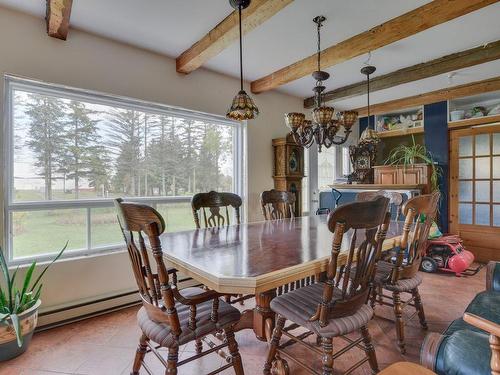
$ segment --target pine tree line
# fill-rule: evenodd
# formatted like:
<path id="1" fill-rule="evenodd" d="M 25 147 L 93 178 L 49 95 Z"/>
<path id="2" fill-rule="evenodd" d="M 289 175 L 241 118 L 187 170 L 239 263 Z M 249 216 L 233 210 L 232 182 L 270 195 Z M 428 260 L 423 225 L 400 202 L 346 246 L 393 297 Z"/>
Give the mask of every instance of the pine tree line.
<path id="1" fill-rule="evenodd" d="M 231 190 L 232 178 L 221 173 L 223 163 L 231 161 L 232 137 L 228 128 L 193 120 L 143 112 L 129 109 L 110 108 L 99 112 L 83 102 L 30 93 L 28 99 L 23 105 L 28 127 L 27 138 L 24 143 L 32 152 L 38 173 L 44 181 L 46 200 L 53 200 L 55 180 L 63 181 L 63 191 L 77 199 L 82 197 L 82 187 L 92 188 L 97 196 L 127 196 L 180 195 L 209 190 Z M 67 181 L 72 181 L 73 188 L 69 191 Z"/>

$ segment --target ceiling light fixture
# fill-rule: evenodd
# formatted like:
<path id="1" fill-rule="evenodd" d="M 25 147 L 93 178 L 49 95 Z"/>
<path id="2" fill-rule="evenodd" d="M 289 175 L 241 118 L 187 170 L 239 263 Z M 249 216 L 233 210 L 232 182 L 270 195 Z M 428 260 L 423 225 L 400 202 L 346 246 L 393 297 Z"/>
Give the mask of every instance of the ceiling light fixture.
<path id="1" fill-rule="evenodd" d="M 259 115 L 259 111 L 252 99 L 245 91 L 243 88 L 243 70 L 242 47 L 242 9 L 247 8 L 250 4 L 251 0 L 229 0 L 230 5 L 235 9 L 238 10 L 239 20 L 239 40 L 240 62 L 240 90 L 234 98 L 230 107 L 226 115 L 227 118 L 239 121 L 253 119 Z"/>
<path id="2" fill-rule="evenodd" d="M 323 16 L 317 16 L 313 20 L 317 28 L 317 70 L 312 73 L 313 78 L 317 81 L 313 90 L 315 97 L 315 106 L 312 110 L 312 115 L 313 121 L 306 120 L 304 113 L 293 112 L 285 114 L 285 123 L 290 128 L 293 138 L 298 145 L 309 148 L 313 143 L 317 143 L 318 147 L 320 153 L 323 146 L 328 148 L 334 145 L 339 145 L 346 142 L 351 132 L 351 127 L 357 121 L 358 113 L 354 111 L 347 111 L 335 113 L 334 108 L 323 105 L 323 92 L 326 88 L 322 83 L 331 76 L 328 72 L 321 70 L 321 37 L 320 30 L 326 18 Z M 345 128 L 342 136 L 338 134 L 341 125 Z"/>
<path id="3" fill-rule="evenodd" d="M 362 68 L 361 71 L 362 74 L 366 75 L 367 79 L 367 119 L 368 123 L 367 127 L 363 132 L 360 137 L 359 144 L 366 144 L 370 143 L 373 144 L 377 144 L 380 140 L 380 139 L 373 123 L 373 127 L 370 126 L 370 75 L 376 71 L 376 67 L 371 65 L 367 65 Z"/>

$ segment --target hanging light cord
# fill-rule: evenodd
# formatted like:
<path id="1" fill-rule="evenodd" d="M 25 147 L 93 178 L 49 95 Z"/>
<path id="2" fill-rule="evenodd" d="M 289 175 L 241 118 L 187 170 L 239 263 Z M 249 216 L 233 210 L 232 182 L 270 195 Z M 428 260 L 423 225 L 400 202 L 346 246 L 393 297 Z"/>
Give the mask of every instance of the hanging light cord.
<path id="1" fill-rule="evenodd" d="M 368 122 L 368 128 L 370 128 L 370 74 L 367 74 L 367 104 Z"/>
<path id="2" fill-rule="evenodd" d="M 239 34 L 240 54 L 240 88 L 242 92 L 243 90 L 243 68 L 242 49 L 242 8 L 240 4 L 238 8 L 239 16 Z"/>
<path id="3" fill-rule="evenodd" d="M 321 69 L 320 64 L 320 57 L 321 48 L 320 50 L 321 40 L 321 36 L 320 32 L 321 22 L 318 22 L 317 27 L 317 61 L 318 71 L 322 70 Z"/>

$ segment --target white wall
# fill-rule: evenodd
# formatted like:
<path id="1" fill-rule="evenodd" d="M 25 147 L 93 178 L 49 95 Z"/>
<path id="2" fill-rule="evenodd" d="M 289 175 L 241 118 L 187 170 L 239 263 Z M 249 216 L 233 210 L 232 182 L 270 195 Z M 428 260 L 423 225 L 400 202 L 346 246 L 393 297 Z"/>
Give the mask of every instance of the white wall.
<path id="1" fill-rule="evenodd" d="M 224 114 L 239 85 L 239 80 L 206 70 L 200 69 L 186 76 L 175 73 L 175 60 L 166 57 L 77 30 L 71 29 L 67 42 L 46 36 L 44 20 L 0 7 L 0 72 L 20 75 L 39 80 L 167 104 L 217 114 Z M 89 298 L 130 290 L 134 286 L 126 254 L 120 253 L 57 263 L 47 275 L 44 285 L 44 309 Z M 257 119 L 249 122 L 247 135 L 248 149 L 248 217 L 250 221 L 260 220 L 259 193 L 273 186 L 272 173 L 272 154 L 271 139 L 284 136 L 287 132 L 282 118 L 285 112 L 302 110 L 302 99 L 274 92 L 269 92 L 254 97 L 261 113 Z M 3 100 L 3 86 L 0 86 L 0 95 Z M 0 238 L 3 239 L 3 225 L 1 225 Z M 4 118 L 0 109 L 0 119 Z"/>

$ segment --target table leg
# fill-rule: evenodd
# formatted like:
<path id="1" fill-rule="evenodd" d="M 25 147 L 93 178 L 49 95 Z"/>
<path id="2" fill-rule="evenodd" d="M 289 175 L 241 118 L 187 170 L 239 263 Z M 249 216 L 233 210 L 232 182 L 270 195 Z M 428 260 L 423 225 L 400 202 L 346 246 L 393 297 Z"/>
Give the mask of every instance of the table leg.
<path id="1" fill-rule="evenodd" d="M 276 297 L 276 290 L 273 290 L 268 291 L 259 293 L 255 295 L 256 301 L 256 306 L 253 313 L 253 328 L 257 338 L 262 341 L 270 341 L 275 324 L 275 313 L 271 310 L 270 305 L 272 299 Z"/>

